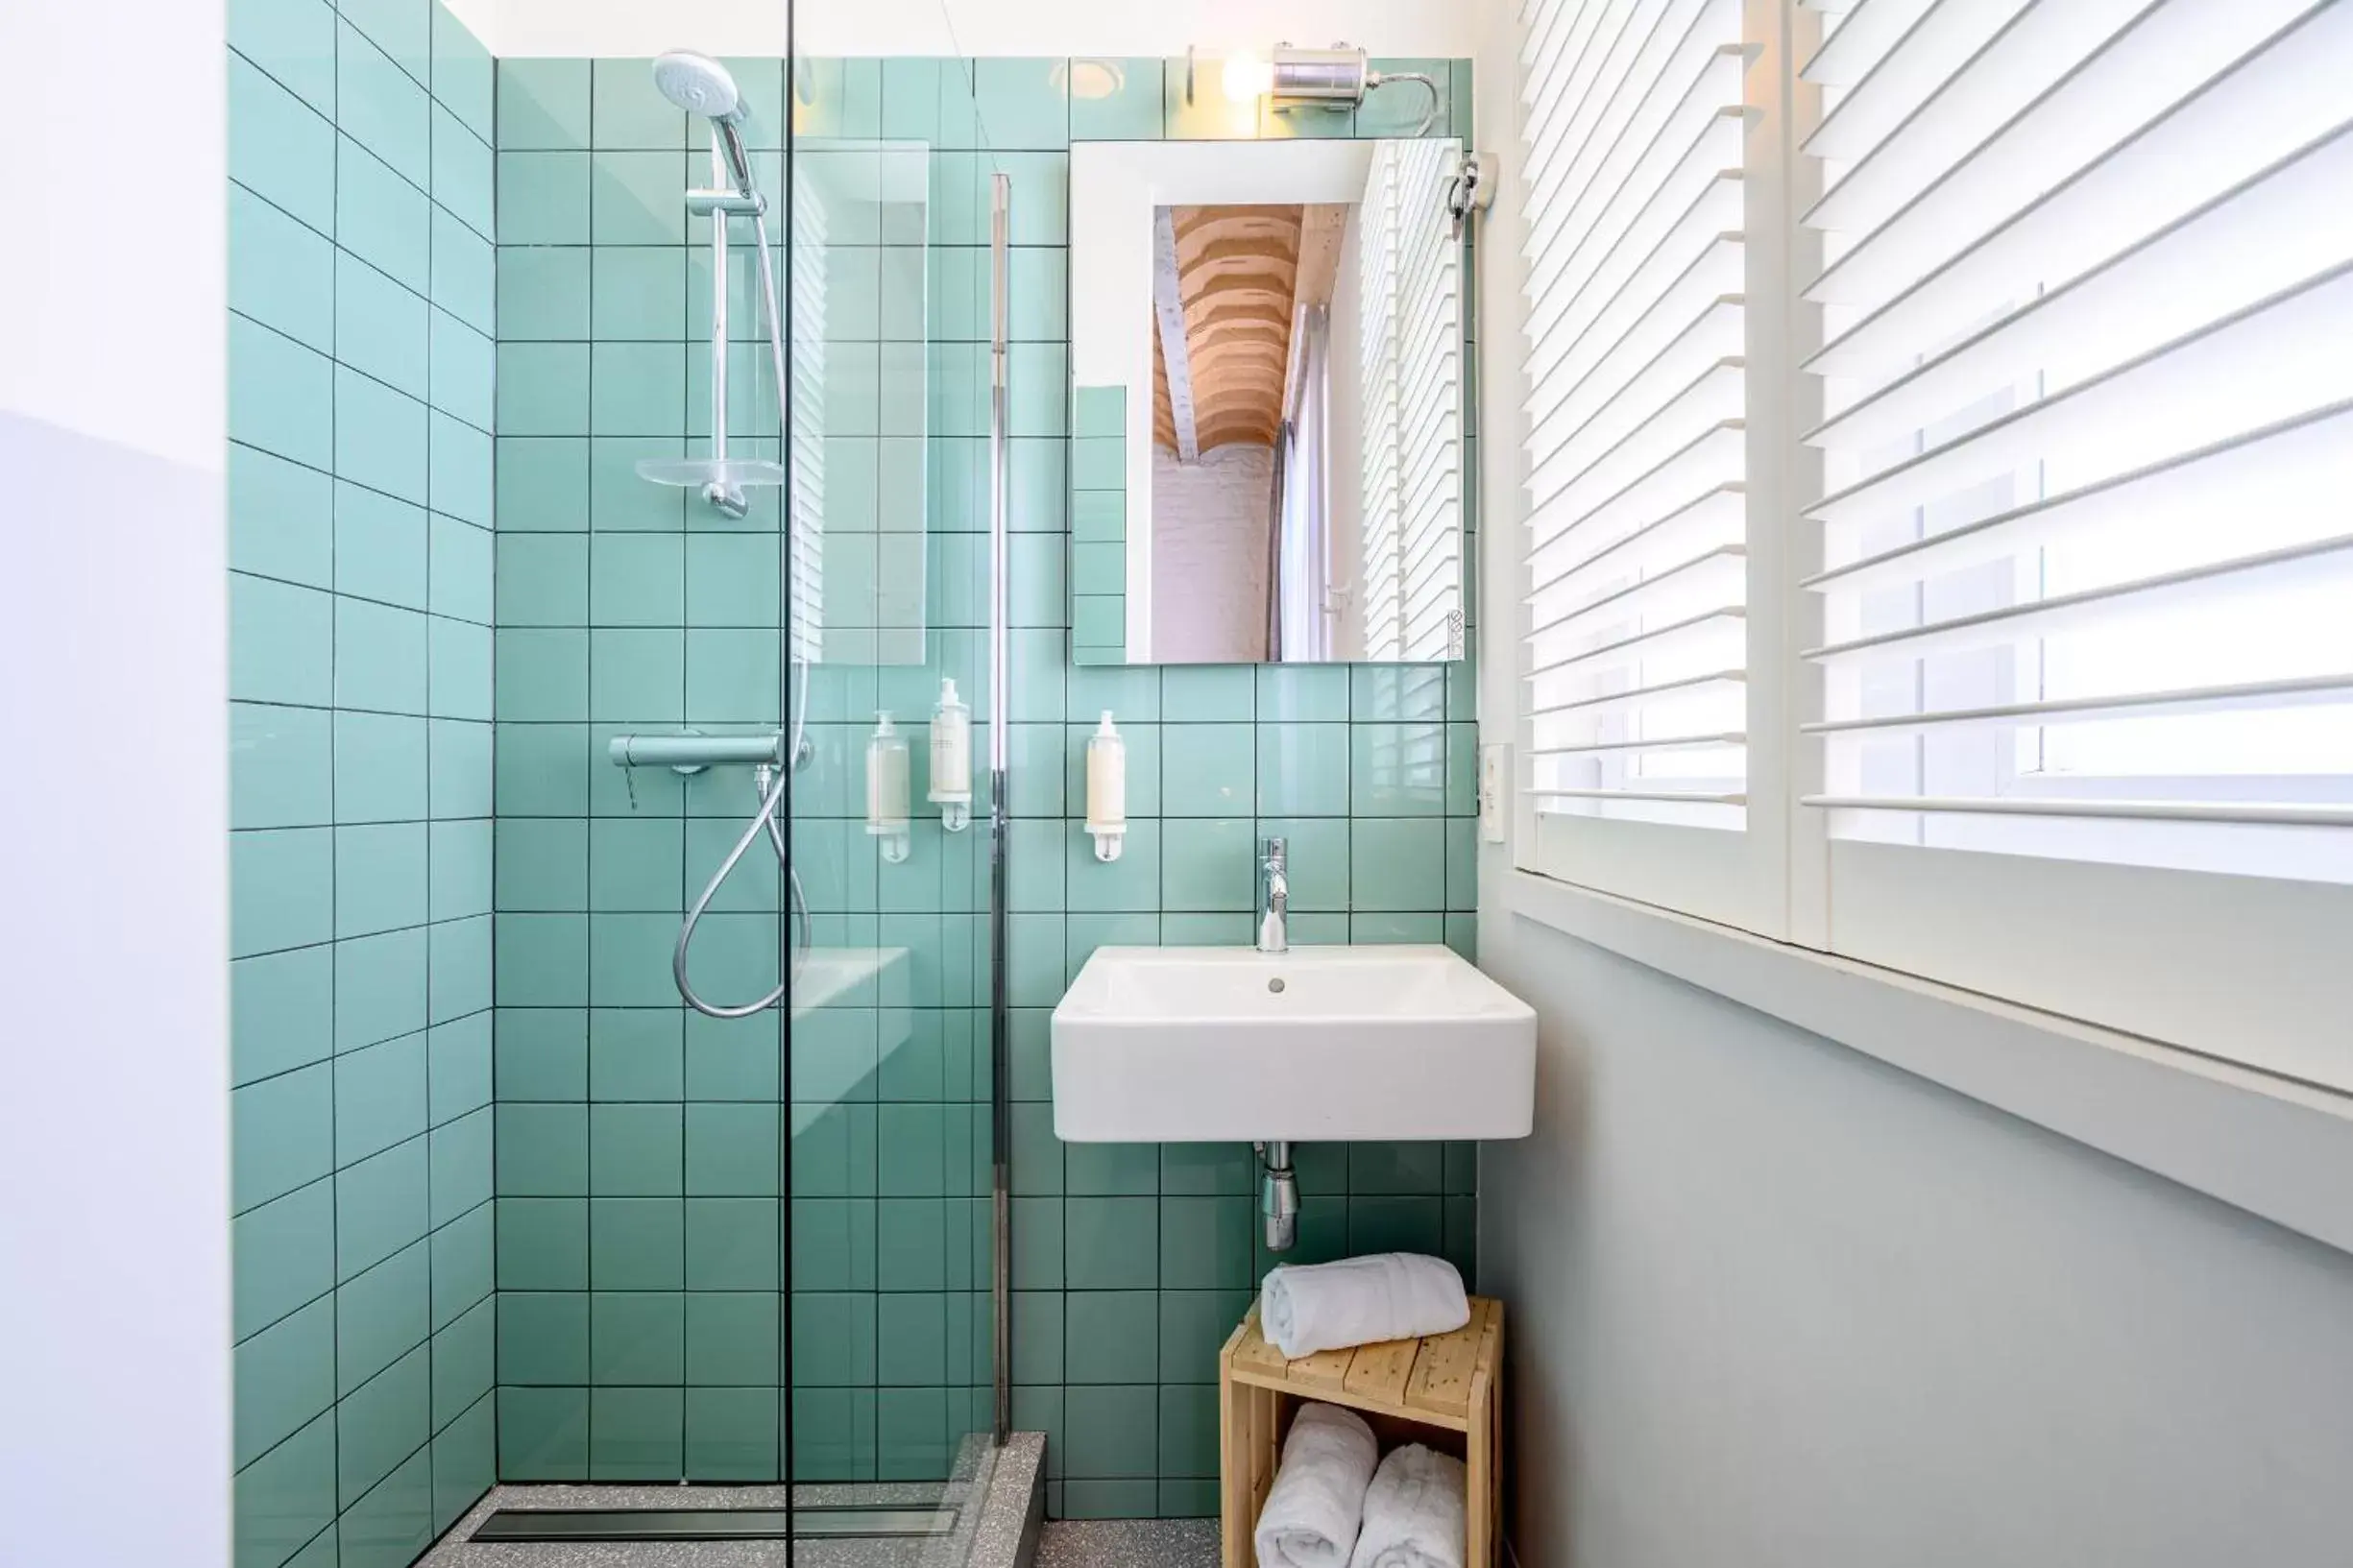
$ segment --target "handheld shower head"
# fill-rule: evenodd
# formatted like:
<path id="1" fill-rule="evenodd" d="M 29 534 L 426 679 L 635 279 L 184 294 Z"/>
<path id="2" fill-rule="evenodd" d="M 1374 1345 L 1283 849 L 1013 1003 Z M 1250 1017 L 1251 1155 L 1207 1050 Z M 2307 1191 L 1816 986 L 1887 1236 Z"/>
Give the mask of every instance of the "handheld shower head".
<path id="1" fill-rule="evenodd" d="M 758 195 L 740 128 L 747 113 L 734 78 L 719 61 L 694 51 L 677 50 L 658 56 L 651 66 L 657 88 L 675 106 L 711 121 L 715 137 L 739 193 L 748 199 Z"/>
<path id="2" fill-rule="evenodd" d="M 744 112 L 740 94 L 731 75 L 720 62 L 697 52 L 681 50 L 663 54 L 654 60 L 652 70 L 657 88 L 671 102 L 686 110 L 726 125 L 740 122 Z"/>

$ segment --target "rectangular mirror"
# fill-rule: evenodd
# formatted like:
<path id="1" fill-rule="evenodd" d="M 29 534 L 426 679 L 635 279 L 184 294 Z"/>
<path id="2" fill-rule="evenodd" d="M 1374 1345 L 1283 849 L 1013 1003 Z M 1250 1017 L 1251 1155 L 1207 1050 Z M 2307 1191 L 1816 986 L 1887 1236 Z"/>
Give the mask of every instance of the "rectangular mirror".
<path id="1" fill-rule="evenodd" d="M 1435 662 L 1465 656 L 1465 269 L 1445 199 L 1462 156 L 1453 138 L 1423 139 L 1075 143 L 1072 149 L 1070 280 L 1074 421 L 1071 567 L 1074 658 L 1079 663 Z"/>

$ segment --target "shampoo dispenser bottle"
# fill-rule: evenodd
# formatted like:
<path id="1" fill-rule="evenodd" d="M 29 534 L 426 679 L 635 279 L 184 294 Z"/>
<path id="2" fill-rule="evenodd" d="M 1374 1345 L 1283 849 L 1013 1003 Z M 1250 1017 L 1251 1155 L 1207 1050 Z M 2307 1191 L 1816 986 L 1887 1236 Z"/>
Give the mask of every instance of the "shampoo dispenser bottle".
<path id="1" fill-rule="evenodd" d="M 1106 863 L 1119 858 L 1127 831 L 1126 793 L 1126 742 L 1116 730 L 1111 710 L 1103 712 L 1099 728 L 1086 742 L 1086 831 L 1094 836 L 1097 859 Z"/>
<path id="2" fill-rule="evenodd" d="M 889 711 L 878 711 L 878 725 L 869 741 L 866 757 L 866 834 L 880 839 L 883 858 L 891 863 L 905 862 L 910 853 L 910 751 L 907 736 L 895 728 Z"/>
<path id="3" fill-rule="evenodd" d="M 954 678 L 944 678 L 930 725 L 930 781 L 927 800 L 940 807 L 943 829 L 949 832 L 962 832 L 969 824 L 971 802 L 971 715 L 969 707 L 958 697 Z"/>

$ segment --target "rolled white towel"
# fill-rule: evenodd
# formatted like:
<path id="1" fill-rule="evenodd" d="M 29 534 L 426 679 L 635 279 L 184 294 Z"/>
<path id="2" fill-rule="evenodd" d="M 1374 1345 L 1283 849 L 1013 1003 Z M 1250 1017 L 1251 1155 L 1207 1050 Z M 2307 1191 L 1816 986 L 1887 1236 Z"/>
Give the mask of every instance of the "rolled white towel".
<path id="1" fill-rule="evenodd" d="M 1253 1532 L 1258 1568 L 1346 1568 L 1358 1537 L 1362 1507 L 1378 1455 L 1378 1444 L 1369 1425 L 1353 1411 L 1327 1404 L 1308 1403 L 1297 1413 L 1283 1447 L 1281 1462 Z"/>
<path id="2" fill-rule="evenodd" d="M 1365 1498 L 1362 1529 L 1348 1568 L 1464 1568 L 1466 1546 L 1466 1472 L 1464 1462 L 1418 1444 L 1400 1447 L 1381 1461 Z"/>
<path id="3" fill-rule="evenodd" d="M 1324 1350 L 1451 1332 L 1469 1322 L 1469 1304 L 1457 1269 L 1445 1260 L 1419 1254 L 1388 1253 L 1303 1266 L 1279 1266 L 1270 1271 L 1263 1285 L 1261 1329 L 1288 1360 Z"/>

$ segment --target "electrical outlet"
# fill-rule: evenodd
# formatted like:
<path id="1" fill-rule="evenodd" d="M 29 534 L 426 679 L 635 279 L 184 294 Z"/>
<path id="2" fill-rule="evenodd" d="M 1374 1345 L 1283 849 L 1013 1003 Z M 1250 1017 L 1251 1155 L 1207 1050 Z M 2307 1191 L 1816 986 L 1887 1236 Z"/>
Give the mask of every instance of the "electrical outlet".
<path id="1" fill-rule="evenodd" d="M 1507 837 L 1506 824 L 1509 806 L 1511 768 L 1511 745 L 1506 742 L 1495 742 L 1481 747 L 1478 787 L 1479 821 L 1482 840 L 1491 843 L 1504 843 Z"/>

